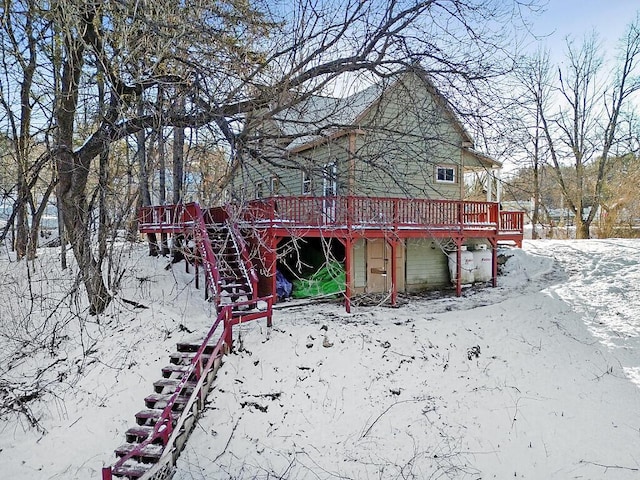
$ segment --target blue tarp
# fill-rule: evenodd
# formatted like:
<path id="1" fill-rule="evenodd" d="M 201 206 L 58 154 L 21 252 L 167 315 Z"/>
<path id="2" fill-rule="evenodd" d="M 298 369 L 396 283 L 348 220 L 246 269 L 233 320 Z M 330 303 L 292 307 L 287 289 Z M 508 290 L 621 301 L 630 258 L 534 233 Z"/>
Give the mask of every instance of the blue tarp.
<path id="1" fill-rule="evenodd" d="M 292 284 L 278 269 L 276 272 L 276 291 L 278 299 L 284 299 L 290 297 L 292 292 Z"/>

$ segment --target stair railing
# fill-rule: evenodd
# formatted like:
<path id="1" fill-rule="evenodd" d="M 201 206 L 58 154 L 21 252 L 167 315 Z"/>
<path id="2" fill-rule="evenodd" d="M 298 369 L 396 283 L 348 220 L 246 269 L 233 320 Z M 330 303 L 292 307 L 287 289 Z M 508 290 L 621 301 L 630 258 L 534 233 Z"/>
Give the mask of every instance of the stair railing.
<path id="1" fill-rule="evenodd" d="M 203 407 L 208 388 L 205 382 L 209 373 L 224 352 L 224 348 L 230 349 L 232 336 L 232 310 L 231 305 L 223 306 L 218 314 L 216 320 L 208 332 L 186 371 L 184 373 L 174 392 L 167 402 L 149 437 L 135 447 L 111 467 L 105 467 L 102 471 L 102 480 L 112 480 L 112 471 L 122 465 L 133 457 L 139 456 L 145 447 L 160 439 L 164 445 L 163 453 L 159 461 L 144 474 L 139 480 L 150 479 L 169 464 L 173 465 L 174 459 L 172 454 L 177 438 L 180 434 L 187 418 L 191 416 L 194 405 L 198 411 Z M 189 398 L 174 427 L 171 416 L 176 401 L 183 392 L 190 377 L 195 376 L 198 381 Z M 203 360 L 203 355 L 210 341 L 221 323 L 223 323 L 223 329 L 211 354 L 205 364 Z"/>
<path id="2" fill-rule="evenodd" d="M 251 298 L 254 299 L 257 297 L 258 277 L 252 262 L 244 239 L 235 222 L 229 217 L 226 221 L 234 245 L 240 257 L 242 270 L 245 277 L 250 281 L 251 289 Z"/>
<path id="3" fill-rule="evenodd" d="M 185 224 L 188 220 L 193 230 L 193 236 L 197 247 L 203 260 L 203 264 L 205 271 L 207 288 L 209 288 L 213 294 L 214 302 L 218 308 L 220 305 L 220 291 L 219 287 L 220 281 L 220 275 L 217 266 L 217 258 L 214 252 L 208 235 L 206 222 L 205 222 L 202 210 L 196 202 L 184 205 L 183 219 Z"/>
<path id="4" fill-rule="evenodd" d="M 232 326 L 243 322 L 243 316 L 233 317 L 233 306 L 254 304 L 259 301 L 266 301 L 267 309 L 261 312 L 247 314 L 247 319 L 267 318 L 269 327 L 271 323 L 273 296 L 257 299 L 257 275 L 250 261 L 246 246 L 234 222 L 227 222 L 238 252 L 241 252 L 244 266 L 252 284 L 252 300 L 220 306 L 219 283 L 220 276 L 216 264 L 216 258 L 209 240 L 207 228 L 202 211 L 196 202 L 178 206 L 173 223 L 184 231 L 192 229 L 196 244 L 202 258 L 207 277 L 207 282 L 214 293 L 218 313 L 216 319 L 172 394 L 167 401 L 149 436 L 111 466 L 102 468 L 102 480 L 113 480 L 113 470 L 122 466 L 133 457 L 141 455 L 144 448 L 160 439 L 164 447 L 160 459 L 138 479 L 141 480 L 160 480 L 169 477 L 184 443 L 177 446 L 178 437 L 184 433 L 183 429 L 190 430 L 193 425 L 186 428 L 186 422 L 193 414 L 197 414 L 203 407 L 210 383 L 206 383 L 210 372 L 220 364 L 215 362 L 232 346 Z M 193 375 L 198 380 L 174 427 L 172 421 L 172 412 L 178 398 L 184 391 L 189 380 Z M 222 321 L 223 329 L 209 358 L 205 363 L 202 356 Z"/>

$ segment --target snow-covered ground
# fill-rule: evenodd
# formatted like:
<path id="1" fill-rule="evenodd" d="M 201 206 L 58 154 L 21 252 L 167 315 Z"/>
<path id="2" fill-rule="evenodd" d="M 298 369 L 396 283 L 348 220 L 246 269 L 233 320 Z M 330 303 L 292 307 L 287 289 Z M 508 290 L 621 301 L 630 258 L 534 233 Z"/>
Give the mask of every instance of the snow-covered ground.
<path id="1" fill-rule="evenodd" d="M 511 250 L 499 288 L 468 288 L 461 299 L 449 294 L 404 298 L 401 307 L 357 307 L 348 315 L 339 304 L 284 304 L 274 315 L 274 327 L 269 332 L 262 323 L 246 324 L 236 331 L 235 352 L 226 358 L 207 406 L 181 458 L 176 479 L 259 478 L 358 479 L 417 478 L 640 479 L 640 242 L 632 240 L 544 241 L 527 241 L 523 250 Z M 72 282 L 60 280 L 55 260 L 43 252 L 27 288 L 25 266 L 6 262 L 0 264 L 1 361 L 0 405 L 7 405 L 8 391 L 22 395 L 15 385 L 39 383 L 39 397 L 22 405 L 39 425 L 31 428 L 24 414 L 5 414 L 0 421 L 0 479 L 99 479 L 101 466 L 113 462 L 113 449 L 119 445 L 177 341 L 206 332 L 210 308 L 181 264 L 165 272 L 166 261 L 146 258 L 144 245 L 124 250 L 123 290 L 106 315 L 96 318 L 73 314 L 82 304 L 82 296 L 64 297 Z M 122 298 L 142 303 L 147 309 L 134 308 Z M 26 300 L 33 294 L 37 300 L 35 307 Z"/>

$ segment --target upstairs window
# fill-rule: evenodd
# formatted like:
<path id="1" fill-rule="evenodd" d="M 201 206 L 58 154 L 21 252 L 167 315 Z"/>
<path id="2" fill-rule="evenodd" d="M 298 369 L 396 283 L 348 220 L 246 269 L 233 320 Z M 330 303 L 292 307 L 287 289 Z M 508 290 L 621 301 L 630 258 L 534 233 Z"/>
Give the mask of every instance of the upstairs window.
<path id="1" fill-rule="evenodd" d="M 322 173 L 323 175 L 323 196 L 328 197 L 337 195 L 337 165 L 336 161 L 324 165 Z"/>
<path id="2" fill-rule="evenodd" d="M 255 183 L 255 199 L 259 199 L 264 197 L 264 183 L 263 181 L 259 181 Z"/>
<path id="3" fill-rule="evenodd" d="M 302 194 L 305 195 L 310 195 L 312 192 L 312 186 L 311 175 L 305 170 L 303 170 L 302 175 Z"/>
<path id="4" fill-rule="evenodd" d="M 456 183 L 457 179 L 456 178 L 456 168 L 452 166 L 437 166 L 436 169 L 436 181 L 442 183 Z"/>
<path id="5" fill-rule="evenodd" d="M 279 195 L 280 191 L 280 179 L 276 176 L 272 176 L 270 182 L 270 186 L 271 194 L 274 196 Z"/>

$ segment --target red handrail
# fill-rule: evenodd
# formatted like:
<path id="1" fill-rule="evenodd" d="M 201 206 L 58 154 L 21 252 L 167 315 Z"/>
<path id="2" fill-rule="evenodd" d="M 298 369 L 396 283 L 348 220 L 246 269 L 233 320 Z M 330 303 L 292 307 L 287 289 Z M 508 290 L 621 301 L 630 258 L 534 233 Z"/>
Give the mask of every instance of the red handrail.
<path id="1" fill-rule="evenodd" d="M 227 211 L 227 218 L 226 223 L 235 241 L 249 279 L 251 283 L 253 298 L 257 297 L 258 281 L 258 276 L 250 257 L 246 243 L 242 235 L 238 229 L 236 221 L 233 219 L 232 212 Z"/>
<path id="2" fill-rule="evenodd" d="M 203 260 L 203 264 L 207 278 L 207 287 L 212 291 L 215 304 L 219 306 L 219 300 L 220 294 L 218 286 L 220 282 L 220 275 L 217 266 L 216 258 L 210 242 L 208 238 L 207 226 L 200 206 L 196 202 L 183 205 L 182 224 L 184 228 L 191 227 L 196 245 Z"/>
<path id="3" fill-rule="evenodd" d="M 500 230 L 507 232 L 522 232 L 524 225 L 524 212 L 520 211 L 500 211 Z"/>
<path id="4" fill-rule="evenodd" d="M 267 307 L 264 311 L 264 316 L 270 315 L 273 297 L 269 296 L 235 303 L 223 306 L 190 363 L 189 367 L 183 374 L 174 392 L 168 400 L 149 437 L 135 447 L 110 467 L 104 467 L 102 471 L 102 480 L 112 480 L 112 471 L 121 466 L 128 460 L 141 454 L 143 449 L 160 438 L 164 446 L 161 459 L 141 478 L 149 478 L 158 469 L 163 467 L 163 458 L 168 461 L 174 443 L 187 417 L 191 415 L 190 409 L 198 398 L 203 398 L 206 393 L 203 389 L 205 379 L 214 366 L 214 362 L 223 355 L 223 346 L 230 350 L 232 343 L 232 330 L 234 324 L 242 323 L 242 316 L 232 317 L 232 309 L 235 306 L 250 305 L 262 300 L 267 303 Z M 186 387 L 187 383 L 193 375 L 197 380 L 197 384 L 193 389 L 185 406 L 174 427 L 172 422 L 171 415 L 176 401 Z M 203 363 L 204 352 L 222 321 L 223 328 L 212 352 L 206 363 Z M 256 319 L 255 314 L 248 313 L 249 319 Z"/>
<path id="5" fill-rule="evenodd" d="M 413 226 L 466 228 L 471 227 L 499 227 L 498 203 L 452 200 L 346 196 L 326 197 L 292 196 L 290 197 L 274 197 L 250 201 L 244 209 L 241 216 L 245 221 L 271 225 L 278 224 L 296 226 L 330 226 L 379 225 L 384 228 Z"/>
<path id="6" fill-rule="evenodd" d="M 350 228 L 354 226 L 378 226 L 382 228 L 396 228 L 411 227 L 465 229 L 482 228 L 493 228 L 499 233 L 523 233 L 523 212 L 510 212 L 500 211 L 497 202 L 481 202 L 454 200 L 346 196 L 324 197 L 292 196 L 290 197 L 273 197 L 250 201 L 247 205 L 240 207 L 237 216 L 241 220 L 261 226 L 303 226 L 320 227 L 343 226 Z M 170 206 L 164 207 L 145 207 L 141 210 L 139 219 L 142 225 L 151 228 L 171 225 L 165 219 L 175 215 Z M 227 206 L 227 216 L 231 214 Z"/>
<path id="7" fill-rule="evenodd" d="M 188 369 L 183 375 L 173 394 L 168 401 L 155 425 L 153 430 L 147 438 L 122 457 L 111 467 L 104 467 L 103 472 L 103 480 L 111 480 L 113 470 L 121 466 L 128 460 L 141 454 L 143 449 L 160 438 L 166 450 L 169 443 L 169 438 L 174 430 L 172 422 L 171 415 L 175 402 L 184 389 L 187 382 L 191 376 L 195 376 L 199 381 L 189 397 L 190 400 L 199 395 L 204 384 L 203 380 L 211 369 L 215 360 L 221 356 L 223 346 L 231 336 L 231 304 L 222 308 L 213 324 L 191 362 Z M 202 358 L 206 347 L 221 322 L 224 322 L 223 330 L 208 361 L 203 365 Z M 189 409 L 185 408 L 181 416 L 190 414 Z"/>

